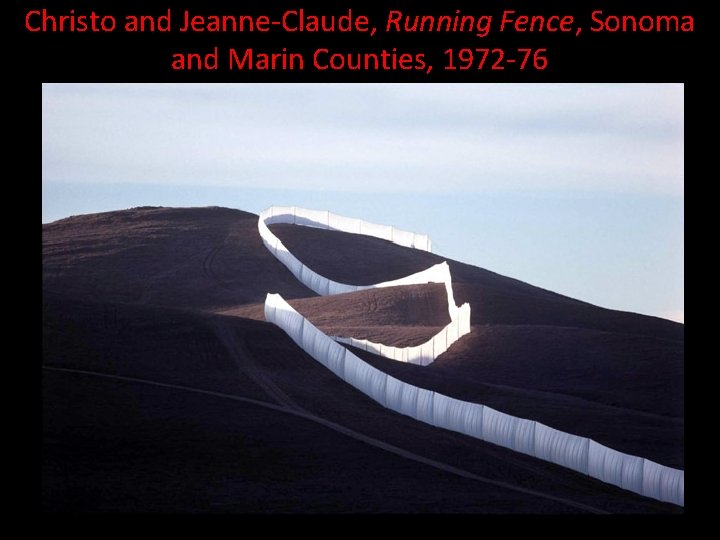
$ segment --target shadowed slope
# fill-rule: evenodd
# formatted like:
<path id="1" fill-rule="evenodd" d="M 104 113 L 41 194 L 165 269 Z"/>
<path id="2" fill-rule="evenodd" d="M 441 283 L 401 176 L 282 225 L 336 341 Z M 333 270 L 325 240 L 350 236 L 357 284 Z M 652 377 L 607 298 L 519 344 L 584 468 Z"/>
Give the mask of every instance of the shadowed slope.
<path id="1" fill-rule="evenodd" d="M 329 335 L 344 336 L 381 341 L 386 345 L 409 346 L 417 345 L 429 339 L 450 322 L 447 306 L 447 296 L 443 284 L 429 284 L 383 288 L 323 297 L 315 297 L 291 300 L 292 304 L 298 311 L 311 319 L 313 324 Z M 224 314 L 260 320 L 264 320 L 264 304 L 254 304 L 247 306 L 242 306 L 223 311 Z"/>
<path id="2" fill-rule="evenodd" d="M 223 208 L 182 209 L 143 208 L 71 218 L 43 226 L 44 364 L 123 374 L 270 400 L 283 395 L 306 410 L 404 447 L 422 448 L 435 459 L 531 487 L 548 485 L 550 490 L 613 511 L 667 511 L 669 506 L 644 500 L 533 459 L 413 421 L 380 408 L 307 357 L 279 329 L 262 322 L 262 303 L 267 292 L 280 292 L 302 313 L 329 334 L 350 334 L 397 346 L 421 342 L 447 322 L 446 299 L 441 285 L 398 287 L 320 298 L 304 287 L 263 247 L 257 232 L 257 216 Z M 450 261 L 457 301 L 472 303 L 473 330 L 426 369 L 374 357 L 369 360 L 398 378 L 460 398 L 481 401 L 506 412 L 530 418 L 672 466 L 682 466 L 683 326 L 669 321 L 600 308 L 474 267 Z M 180 444 L 196 432 L 181 433 L 182 417 L 195 426 L 175 398 L 157 397 L 106 382 L 91 383 L 58 374 L 46 377 L 45 405 L 51 412 L 61 405 L 65 420 L 47 412 L 46 433 L 51 506 L 63 508 L 62 497 L 86 498 L 93 480 L 81 487 L 69 479 L 62 464 L 78 479 L 92 456 L 81 454 L 84 443 L 92 445 L 94 428 L 102 449 L 113 448 L 113 440 L 159 428 L 162 419 L 175 410 L 179 419 L 167 440 Z M 424 269 L 445 259 L 372 238 L 310 228 L 278 225 L 272 228 L 299 258 L 325 276 L 349 283 L 379 282 Z M 311 496 L 297 511 L 325 508 L 318 483 L 305 484 L 282 467 L 270 474 L 272 490 L 292 490 L 291 484 L 276 483 L 277 478 L 296 478 L 298 488 Z M 171 477 L 152 475 L 166 467 L 142 455 L 175 451 L 154 442 L 146 449 L 138 438 L 137 465 L 167 490 L 175 489 Z M 553 504 L 514 501 L 513 496 L 493 502 L 493 490 L 488 488 L 481 512 L 517 509 L 561 511 Z M 348 486 L 375 461 L 368 453 L 367 463 L 358 457 L 329 466 L 327 490 L 340 468 L 349 467 Z M 74 443 L 75 426 L 104 394 L 115 404 L 97 417 Z M 150 424 L 113 428 L 113 416 L 122 416 L 123 406 L 144 410 Z M 366 500 L 361 497 L 343 492 L 341 508 L 409 509 L 384 499 L 375 506 Z M 191 484 L 206 485 L 199 465 L 197 478 L 180 489 L 190 498 L 177 501 L 177 508 L 210 508 L 192 493 Z M 257 415 L 258 423 L 277 422 L 277 427 L 302 440 L 306 432 L 270 413 Z M 256 425 L 246 418 L 236 425 L 224 420 L 222 429 L 249 434 Z M 462 497 L 434 507 L 438 512 L 469 508 Z M 277 494 L 261 493 L 256 485 L 247 491 L 260 500 L 277 501 Z M 288 508 L 303 496 L 288 494 L 276 508 Z M 98 468 L 86 478 L 100 479 L 107 460 L 98 459 Z M 96 508 L 130 508 L 114 499 Z M 259 508 L 247 499 L 230 509 Z M 417 489 L 433 490 L 431 480 L 417 483 Z M 327 452 L 298 447 L 284 452 Z M 218 460 L 224 464 L 226 448 L 218 448 Z M 238 452 L 253 464 L 252 450 Z M 111 453 L 119 463 L 128 456 Z M 218 479 L 226 474 L 218 464 Z M 328 449 L 338 443 L 327 438 Z M 71 459 L 74 450 L 84 458 Z"/>
<path id="3" fill-rule="evenodd" d="M 472 324 L 537 324 L 561 326 L 573 326 L 630 333 L 646 334 L 669 339 L 682 339 L 684 333 L 682 324 L 658 318 L 602 308 L 561 295 L 476 267 L 447 259 L 442 256 L 397 246 L 387 241 L 365 236 L 292 225 L 278 224 L 270 228 L 298 258 L 314 270 L 331 279 L 356 284 L 368 284 L 398 278 L 427 268 L 445 260 L 449 261 L 457 303 L 470 302 L 472 306 Z"/>
<path id="4" fill-rule="evenodd" d="M 88 302 L 48 295 L 45 301 L 44 364 L 54 368 L 99 372 L 238 396 L 272 404 L 290 412 L 283 414 L 213 396 L 66 371 L 44 371 L 44 507 L 53 511 L 134 511 L 235 512 L 239 511 L 330 512 L 578 512 L 578 508 L 554 501 L 553 496 L 610 512 L 677 512 L 681 510 L 593 482 L 581 475 L 466 437 L 419 423 L 384 409 L 341 381 L 298 349 L 280 329 L 266 323 L 154 307 Z M 289 414 L 298 409 L 339 424 L 352 431 L 470 473 L 542 493 L 537 496 L 462 477 L 394 454 Z"/>
<path id="5" fill-rule="evenodd" d="M 257 216 L 241 211 L 222 208 L 140 208 L 130 210 L 70 217 L 43 226 L 43 289 L 85 298 L 211 310 L 241 304 L 263 301 L 268 290 L 284 291 L 290 298 L 314 295 L 288 272 L 264 247 L 257 233 Z"/>

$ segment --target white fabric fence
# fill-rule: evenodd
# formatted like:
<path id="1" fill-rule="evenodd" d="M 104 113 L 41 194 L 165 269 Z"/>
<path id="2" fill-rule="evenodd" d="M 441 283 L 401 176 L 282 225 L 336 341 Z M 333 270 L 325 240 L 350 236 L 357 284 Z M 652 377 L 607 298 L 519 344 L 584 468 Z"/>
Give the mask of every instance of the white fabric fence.
<path id="1" fill-rule="evenodd" d="M 431 251 L 431 239 L 426 235 L 401 230 L 391 226 L 375 224 L 364 220 L 342 216 L 326 211 L 312 210 L 294 206 L 273 206 L 260 213 L 260 221 L 268 225 L 278 223 L 285 223 L 308 226 L 351 233 L 371 236 L 387 240 L 399 245 L 429 252 Z"/>
<path id="2" fill-rule="evenodd" d="M 265 304 L 265 319 L 280 327 L 305 351 L 339 377 L 387 408 L 429 424 L 461 433 L 566 467 L 602 481 L 648 497 L 684 506 L 684 471 L 667 467 L 643 458 L 622 453 L 600 444 L 591 439 L 566 433 L 537 422 L 508 415 L 483 405 L 459 400 L 405 383 L 373 367 L 327 336 L 299 314 L 279 294 L 268 294 Z"/>
<path id="3" fill-rule="evenodd" d="M 258 222 L 258 230 L 265 246 L 299 281 L 319 295 L 332 295 L 393 286 L 434 283 L 444 283 L 448 301 L 448 311 L 451 322 L 426 343 L 412 347 L 395 347 L 349 337 L 336 337 L 337 340 L 394 360 L 426 366 L 431 363 L 461 337 L 470 332 L 470 305 L 466 303 L 459 307 L 455 303 L 449 266 L 446 261 L 427 269 L 402 278 L 364 286 L 346 284 L 333 281 L 317 273 L 297 259 L 269 229 L 270 224 L 285 223 L 366 235 L 384 239 L 399 245 L 430 252 L 431 242 L 428 236 L 401 230 L 390 226 L 376 224 L 357 219 L 337 215 L 327 211 L 310 210 L 294 206 L 273 206 L 261 212 Z"/>
<path id="4" fill-rule="evenodd" d="M 468 303 L 458 308 L 458 316 L 427 342 L 416 346 L 398 347 L 389 346 L 367 340 L 350 337 L 330 336 L 334 340 L 393 360 L 425 366 L 431 363 L 461 337 L 470 332 L 470 307 Z"/>

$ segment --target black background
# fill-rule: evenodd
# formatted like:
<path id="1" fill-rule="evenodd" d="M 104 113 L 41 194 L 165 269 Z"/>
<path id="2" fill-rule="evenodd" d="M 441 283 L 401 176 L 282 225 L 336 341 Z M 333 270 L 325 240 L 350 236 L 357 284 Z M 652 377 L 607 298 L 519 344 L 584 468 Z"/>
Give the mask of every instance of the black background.
<path id="1" fill-rule="evenodd" d="M 710 101 L 703 98 L 710 84 L 706 81 L 718 65 L 716 52 L 706 44 L 706 37 L 713 29 L 713 20 L 701 15 L 698 1 L 573 1 L 413 1 L 405 0 L 312 2 L 306 1 L 134 0 L 115 2 L 97 0 L 55 1 L 20 0 L 3 6 L 7 56 L 5 66 L 10 139 L 8 162 L 17 165 L 15 178 L 6 180 L 10 211 L 5 214 L 8 247 L 22 264 L 12 266 L 18 283 L 24 283 L 31 295 L 40 292 L 40 264 L 27 271 L 40 261 L 38 243 L 41 193 L 41 83 L 52 82 L 451 82 L 463 83 L 506 82 L 662 82 L 685 83 L 685 125 L 686 201 L 704 199 L 698 195 L 717 173 L 704 165 L 709 162 L 699 130 L 709 121 Z M 163 14 L 170 6 L 176 14 L 187 8 L 198 14 L 269 14 L 276 18 L 286 9 L 303 8 L 311 14 L 341 14 L 351 7 L 354 13 L 368 15 L 379 32 L 371 38 L 363 34 L 289 33 L 282 32 L 221 34 L 151 33 L 30 33 L 23 28 L 27 10 L 45 8 L 54 14 L 95 12 L 116 15 L 120 28 L 125 14 Z M 310 56 L 318 46 L 346 52 L 374 52 L 395 47 L 400 52 L 425 52 L 434 67 L 430 77 L 413 71 L 316 71 L 308 65 L 306 71 L 203 71 L 175 72 L 169 67 L 173 52 L 205 52 L 213 47 L 278 51 L 284 47 Z M 443 50 L 452 47 L 546 48 L 549 64 L 545 71 L 509 69 L 502 71 L 443 71 Z M 458 8 L 465 14 L 493 14 L 493 32 L 482 40 L 471 33 L 384 34 L 381 29 L 389 9 L 398 9 L 411 14 L 451 14 Z M 589 33 L 589 14 L 598 8 L 609 14 L 649 15 L 668 14 L 695 16 L 694 33 Z M 519 14 L 572 14 L 584 27 L 583 35 L 536 33 L 497 33 L 497 22 L 503 9 L 514 9 Z M 39 451 L 40 424 L 36 421 L 20 420 L 27 444 L 19 448 L 25 459 L 31 458 L 20 482 L 31 508 L 40 509 L 39 456 L 25 450 Z M 18 364 L 29 370 L 28 399 L 40 408 L 38 356 L 19 359 Z M 692 457 L 689 462 L 691 488 L 685 516 L 699 513 L 700 499 L 693 476 L 699 472 Z M 642 519 L 638 532 L 647 533 L 649 524 L 660 528 L 682 525 L 685 519 Z M 686 440 L 691 451 L 695 440 L 693 416 L 697 410 L 688 398 Z M 688 228 L 695 227 L 701 235 L 711 229 L 691 224 L 710 212 L 686 212 Z M 609 530 L 626 530 L 629 518 L 602 523 Z M 702 374 L 690 368 L 685 373 L 688 386 L 698 384 Z M 701 390 L 688 389 L 685 394 L 698 400 Z M 503 527 L 524 521 L 514 518 L 501 521 Z M 425 526 L 428 520 L 415 518 L 417 526 Z M 690 308 L 691 325 L 698 321 Z M 37 471 L 36 481 L 27 478 Z M 558 525 L 543 521 L 550 528 Z M 188 521 L 174 523 L 184 527 Z"/>
<path id="2" fill-rule="evenodd" d="M 370 1 L 344 0 L 325 3 L 299 0 L 263 1 L 163 0 L 112 2 L 95 0 L 53 1 L 15 1 L 14 30 L 19 58 L 29 77 L 54 82 L 144 81 L 263 82 L 277 81 L 330 82 L 374 81 L 379 82 L 687 82 L 699 71 L 701 60 L 700 37 L 706 28 L 691 2 L 647 1 L 618 1 L 574 2 L 498 0 L 455 1 L 399 0 Z M 229 71 L 223 61 L 217 71 L 173 71 L 169 65 L 174 52 L 208 52 L 215 46 L 243 50 L 249 46 L 259 51 L 278 52 L 284 47 L 310 58 L 317 47 L 325 47 L 342 52 L 374 52 L 396 48 L 399 52 L 424 52 L 434 67 L 430 76 L 414 71 L 317 71 L 307 63 L 304 71 Z M 267 14 L 276 20 L 284 10 L 302 8 L 309 14 L 343 14 L 351 7 L 355 14 L 367 15 L 378 30 L 375 36 L 356 33 L 286 33 L 275 26 L 271 32 L 205 33 L 179 33 L 180 15 L 185 8 L 198 15 L 244 14 L 253 15 Z M 448 71 L 442 69 L 445 48 L 501 47 L 509 51 L 518 48 L 546 48 L 550 64 L 542 71 L 527 69 Z M 486 38 L 478 38 L 472 33 L 385 33 L 382 28 L 390 8 L 410 14 L 453 14 L 457 8 L 464 14 L 493 14 L 493 30 Z M 694 15 L 696 26 L 694 33 L 637 32 L 593 33 L 589 31 L 590 13 L 595 10 L 617 15 Z M 29 10 L 44 8 L 53 14 L 88 14 L 92 11 L 116 16 L 118 28 L 112 33 L 30 32 L 25 29 L 25 15 Z M 583 28 L 582 35 L 540 32 L 498 32 L 500 16 L 504 9 L 513 9 L 518 14 L 572 14 Z M 169 6 L 173 9 L 173 30 L 169 32 L 126 33 L 122 30 L 126 14 L 164 14 Z"/>

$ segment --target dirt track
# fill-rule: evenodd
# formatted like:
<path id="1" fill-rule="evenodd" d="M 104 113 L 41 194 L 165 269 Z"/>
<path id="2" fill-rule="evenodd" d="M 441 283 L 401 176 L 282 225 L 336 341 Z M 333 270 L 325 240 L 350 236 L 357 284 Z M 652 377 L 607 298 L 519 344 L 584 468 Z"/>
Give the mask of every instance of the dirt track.
<path id="1" fill-rule="evenodd" d="M 306 420 L 310 420 L 349 437 L 399 456 L 440 470 L 452 474 L 494 486 L 561 503 L 570 507 L 595 514 L 605 514 L 609 513 L 599 509 L 567 499 L 553 496 L 541 492 L 520 487 L 507 482 L 502 482 L 482 477 L 464 470 L 427 458 L 410 451 L 388 444 L 307 412 L 291 402 L 283 403 L 287 398 L 277 396 L 277 388 L 268 391 L 269 395 L 277 400 L 279 405 L 246 398 L 188 387 L 155 382 L 139 379 L 86 371 L 47 367 L 45 369 L 125 381 L 194 393 L 225 399 L 239 401 L 293 415 Z"/>

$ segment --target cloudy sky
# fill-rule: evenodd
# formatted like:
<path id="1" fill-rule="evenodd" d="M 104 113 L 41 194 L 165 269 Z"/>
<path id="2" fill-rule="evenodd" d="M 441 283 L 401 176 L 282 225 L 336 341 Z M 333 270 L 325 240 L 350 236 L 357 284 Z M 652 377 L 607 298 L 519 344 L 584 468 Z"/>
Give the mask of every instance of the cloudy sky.
<path id="1" fill-rule="evenodd" d="M 43 85 L 43 222 L 69 215 L 146 205 L 189 206 L 215 204 L 257 212 L 272 204 L 295 204 L 335 211 L 431 234 L 436 252 L 606 307 L 683 320 L 683 85 L 303 85 L 146 85 L 50 85 Z"/>

